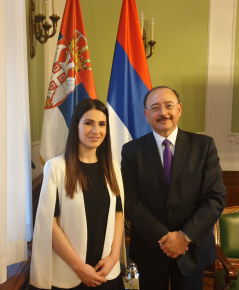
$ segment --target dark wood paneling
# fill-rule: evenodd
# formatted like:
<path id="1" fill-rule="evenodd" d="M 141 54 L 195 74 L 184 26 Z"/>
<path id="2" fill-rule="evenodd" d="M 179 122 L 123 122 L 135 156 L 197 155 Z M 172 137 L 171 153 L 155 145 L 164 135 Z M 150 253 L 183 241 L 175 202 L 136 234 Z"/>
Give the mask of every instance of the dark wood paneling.
<path id="1" fill-rule="evenodd" d="M 227 192 L 226 203 L 226 207 L 232 206 L 239 205 L 239 171 L 223 171 L 223 178 L 224 184 L 226 188 Z"/>
<path id="2" fill-rule="evenodd" d="M 32 201 L 33 217 L 33 226 L 35 223 L 35 219 L 38 203 L 40 193 L 41 189 L 42 182 L 43 178 L 43 174 L 41 174 L 33 180 L 32 185 Z"/>

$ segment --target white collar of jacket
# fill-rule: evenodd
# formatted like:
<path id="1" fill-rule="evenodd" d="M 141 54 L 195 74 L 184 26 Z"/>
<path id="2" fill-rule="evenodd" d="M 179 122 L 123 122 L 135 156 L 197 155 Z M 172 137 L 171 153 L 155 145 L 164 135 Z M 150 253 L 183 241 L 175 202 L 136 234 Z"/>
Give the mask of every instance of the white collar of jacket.
<path id="1" fill-rule="evenodd" d="M 62 288 L 71 288 L 78 285 L 82 282 L 75 273 L 52 249 L 52 225 L 56 199 L 56 191 L 58 189 L 61 214 L 59 218 L 59 224 L 71 244 L 84 262 L 86 258 L 87 242 L 87 227 L 83 194 L 79 186 L 73 200 L 67 197 L 64 186 L 65 176 L 65 160 L 63 156 L 59 156 L 48 161 L 44 167 L 44 177 L 36 217 L 33 239 L 31 264 L 30 279 L 30 284 L 36 287 L 46 289 L 51 289 L 51 285 Z M 102 257 L 103 258 L 110 254 L 114 235 L 116 197 L 107 184 L 110 198 L 110 205 L 105 240 Z M 123 185 L 119 166 L 117 162 L 113 162 L 115 171 L 121 194 L 122 205 L 124 205 Z M 108 281 L 115 278 L 120 274 L 120 264 L 118 261 L 107 277 Z M 121 254 L 121 260 L 125 265 L 125 247 L 123 238 Z"/>

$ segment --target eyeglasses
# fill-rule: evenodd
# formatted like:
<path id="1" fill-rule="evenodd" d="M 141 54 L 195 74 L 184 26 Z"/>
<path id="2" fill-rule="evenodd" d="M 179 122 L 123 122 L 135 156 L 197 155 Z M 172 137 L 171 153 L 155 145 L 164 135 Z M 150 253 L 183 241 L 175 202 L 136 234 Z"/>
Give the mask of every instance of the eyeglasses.
<path id="1" fill-rule="evenodd" d="M 169 111 L 173 109 L 175 105 L 179 104 L 181 103 L 175 103 L 175 104 L 159 105 L 154 105 L 148 109 L 146 110 L 149 110 L 154 113 L 158 112 L 162 109 L 164 108 L 166 111 Z"/>

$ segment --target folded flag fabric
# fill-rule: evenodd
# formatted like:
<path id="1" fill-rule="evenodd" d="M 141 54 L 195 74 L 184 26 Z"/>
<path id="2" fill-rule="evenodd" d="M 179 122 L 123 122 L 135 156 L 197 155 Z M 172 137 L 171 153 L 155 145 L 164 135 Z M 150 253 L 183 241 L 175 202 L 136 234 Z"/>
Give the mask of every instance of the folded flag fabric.
<path id="1" fill-rule="evenodd" d="M 42 165 L 49 159 L 64 153 L 70 120 L 75 107 L 79 101 L 89 97 L 92 98 L 97 98 L 95 88 L 89 52 L 79 0 L 67 0 L 65 8 L 60 31 L 54 60 L 48 92 L 45 105 L 40 150 L 40 158 Z"/>
<path id="2" fill-rule="evenodd" d="M 147 63 L 144 46 L 142 38 L 139 19 L 135 0 L 123 0 L 116 42 L 113 62 L 107 100 L 107 105 L 109 110 L 110 120 L 110 129 L 113 158 L 121 162 L 121 151 L 123 144 L 131 140 L 139 137 L 151 131 L 151 129 L 145 118 L 143 111 L 143 100 L 146 93 L 152 88 Z"/>

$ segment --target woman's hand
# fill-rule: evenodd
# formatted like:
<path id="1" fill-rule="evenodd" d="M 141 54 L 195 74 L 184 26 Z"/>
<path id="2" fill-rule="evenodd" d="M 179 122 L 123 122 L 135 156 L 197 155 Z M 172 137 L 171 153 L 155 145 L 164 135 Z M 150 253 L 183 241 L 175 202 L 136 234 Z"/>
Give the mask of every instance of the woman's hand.
<path id="1" fill-rule="evenodd" d="M 124 225 L 123 213 L 121 212 L 116 212 L 115 215 L 115 226 L 114 237 L 111 249 L 111 251 L 110 255 L 100 260 L 95 267 L 95 270 L 100 276 L 105 278 L 111 271 L 119 259 L 120 251 L 121 244 L 122 240 Z"/>
<path id="2" fill-rule="evenodd" d="M 95 267 L 95 271 L 102 277 L 106 277 L 111 271 L 119 259 L 121 243 L 123 234 L 124 226 L 123 212 L 116 212 L 115 215 L 115 224 L 114 237 L 111 249 L 111 251 L 110 255 L 100 260 Z"/>
<path id="3" fill-rule="evenodd" d="M 78 276 L 83 283 L 89 287 L 95 287 L 102 284 L 102 283 L 107 281 L 105 278 L 98 274 L 94 268 L 94 267 L 84 263 L 82 260 L 72 247 L 62 230 L 59 226 L 57 222 L 57 218 L 53 218 L 52 237 L 52 243 L 54 251 L 69 265 Z"/>
<path id="4" fill-rule="evenodd" d="M 94 269 L 99 272 L 96 272 L 102 277 L 106 277 L 110 272 L 113 268 L 118 260 L 118 258 L 114 258 L 110 255 L 109 255 L 98 262 Z"/>
<path id="5" fill-rule="evenodd" d="M 75 272 L 83 283 L 87 286 L 90 287 L 94 287 L 98 286 L 107 281 L 106 279 L 97 273 L 95 269 L 91 266 L 87 264 L 83 264 L 85 265 L 81 265 L 78 269 L 74 269 Z"/>

